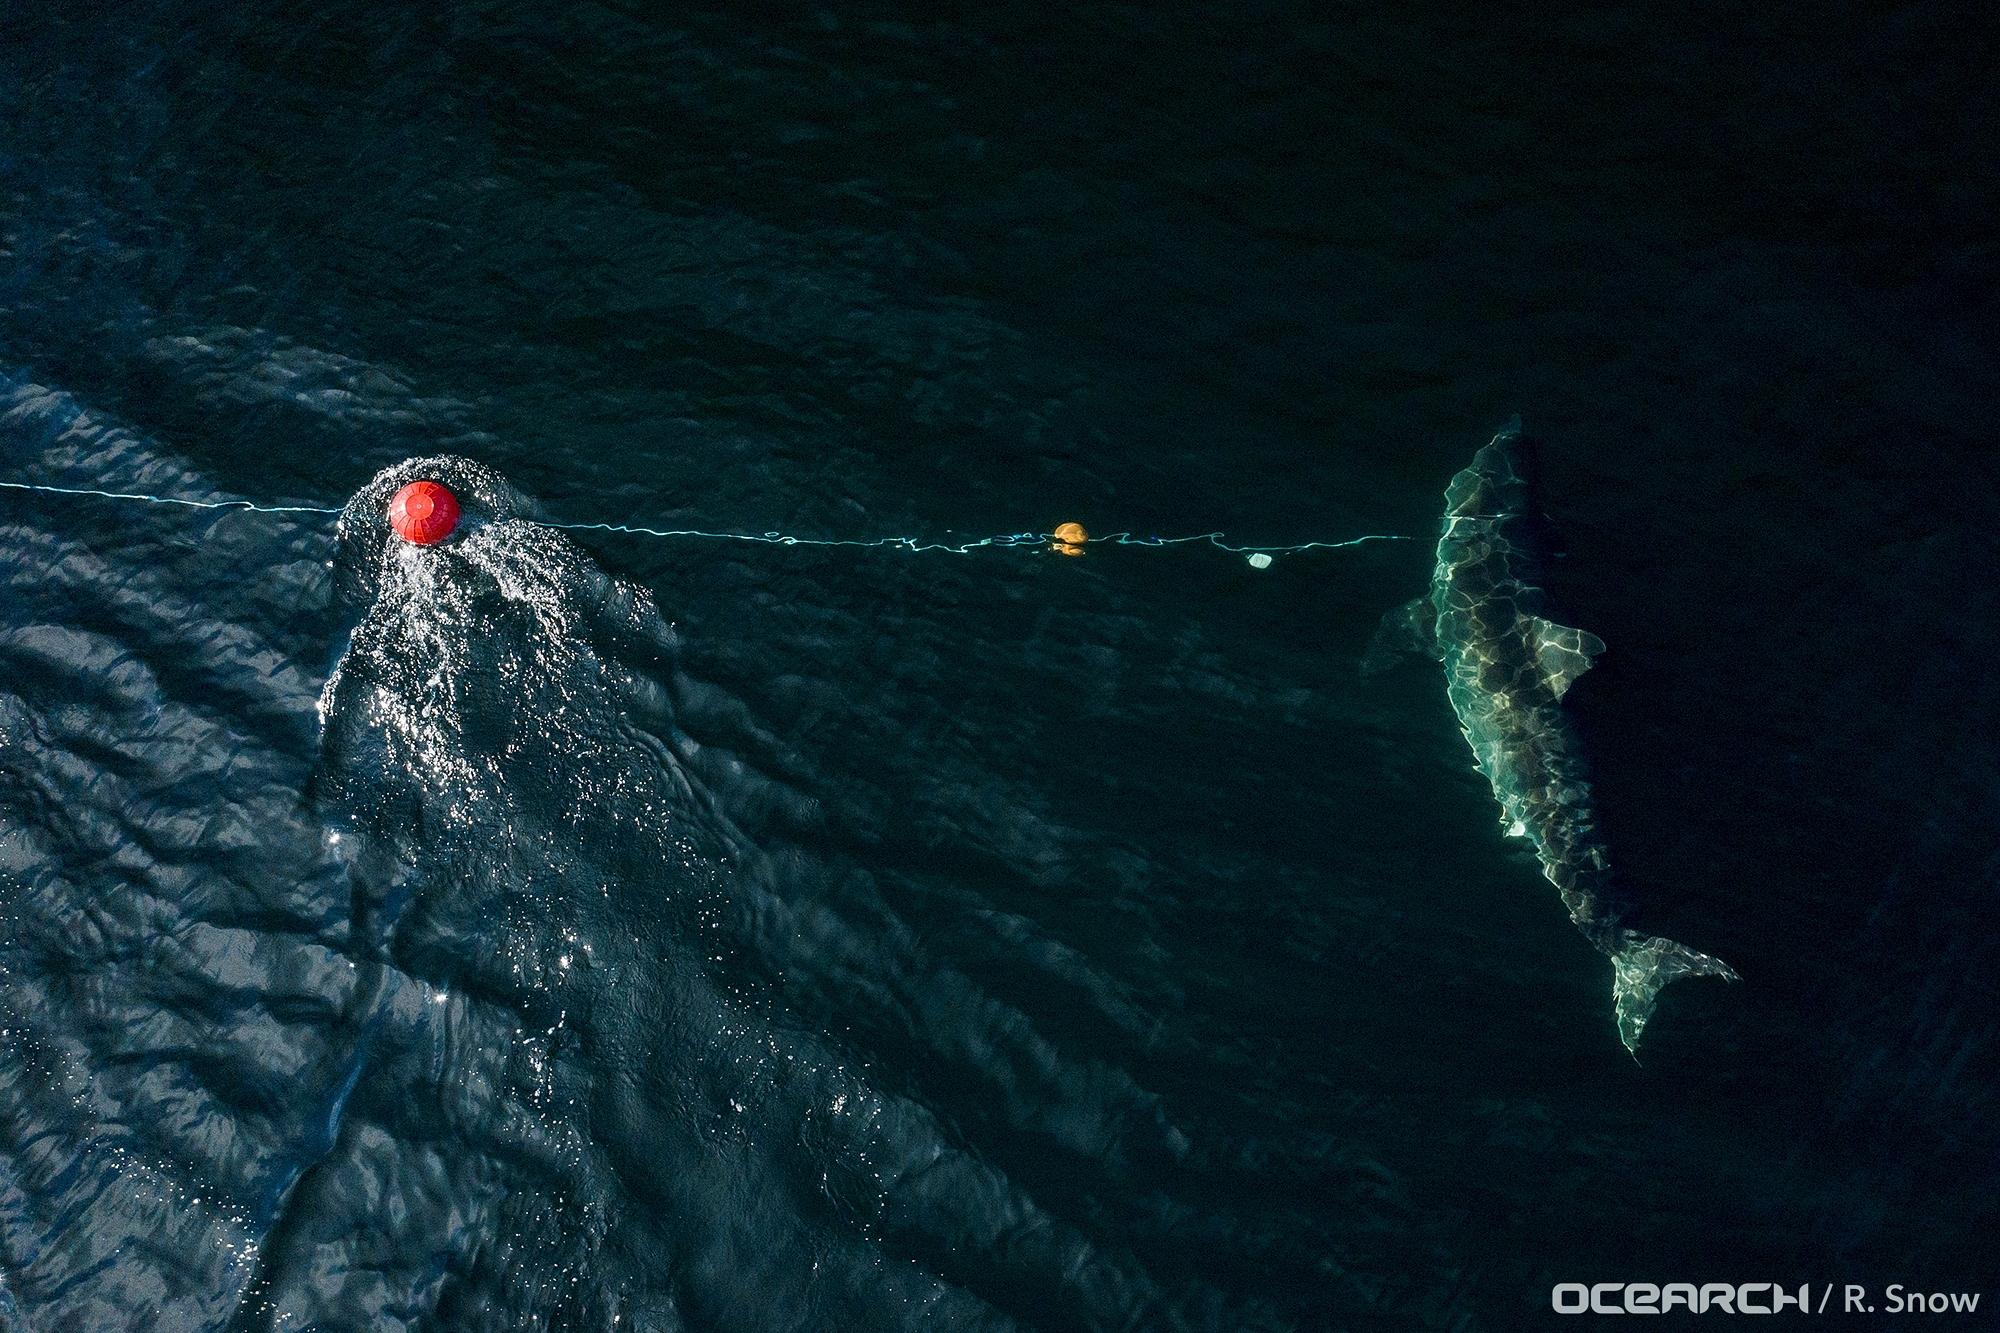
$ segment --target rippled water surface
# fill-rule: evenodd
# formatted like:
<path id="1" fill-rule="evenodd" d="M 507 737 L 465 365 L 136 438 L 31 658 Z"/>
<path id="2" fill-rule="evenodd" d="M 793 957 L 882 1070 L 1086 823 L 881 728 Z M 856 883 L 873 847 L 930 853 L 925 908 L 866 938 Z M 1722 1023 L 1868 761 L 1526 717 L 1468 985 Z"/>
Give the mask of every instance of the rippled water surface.
<path id="1" fill-rule="evenodd" d="M 1820 7 L 1798 26 L 1631 5 L 1570 16 L 1295 5 L 730 9 L 472 4 L 424 15 L 335 4 L 19 6 L 0 35 L 0 481 L 327 510 L 262 514 L 0 489 L 0 1327 L 28 1329 L 1474 1329 L 1534 1326 L 1559 1280 L 1900 1282 L 1997 1298 L 1993 917 L 2000 859 L 1993 525 L 1992 178 L 1975 177 L 1992 60 L 1937 8 Z M 938 552 L 773 546 L 550 527 L 559 522 L 953 541 L 1056 524 L 1275 544 L 1435 531 L 1445 480 L 1514 411 L 1542 442 L 1556 604 L 1610 647 L 1568 701 L 1594 762 L 1601 828 L 1658 930 L 1730 960 L 1743 982 L 1676 986 L 1633 1062 L 1610 1023 L 1607 973 L 1518 844 L 1503 839 L 1434 672 L 1357 673 L 1372 628 L 1429 577 L 1425 541 L 1304 552 L 1261 571 L 1213 547 Z M 448 478 L 467 503 L 463 539 L 422 552 L 385 538 L 382 505 L 412 475 Z"/>

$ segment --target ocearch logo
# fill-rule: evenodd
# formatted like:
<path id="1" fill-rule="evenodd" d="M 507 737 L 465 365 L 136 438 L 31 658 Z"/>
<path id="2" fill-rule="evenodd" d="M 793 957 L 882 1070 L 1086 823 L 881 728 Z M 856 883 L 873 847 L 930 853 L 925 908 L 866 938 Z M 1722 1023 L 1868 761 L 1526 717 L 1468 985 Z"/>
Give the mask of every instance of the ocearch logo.
<path id="1" fill-rule="evenodd" d="M 1558 1283 L 1552 1289 L 1552 1307 L 1558 1314 L 1660 1314 L 1682 1309 L 1693 1313 L 1772 1314 L 1791 1309 L 1803 1312 L 1809 1310 L 1810 1284 L 1800 1284 L 1794 1295 L 1777 1283 L 1671 1283 L 1665 1284 L 1608 1282 L 1592 1284 Z"/>

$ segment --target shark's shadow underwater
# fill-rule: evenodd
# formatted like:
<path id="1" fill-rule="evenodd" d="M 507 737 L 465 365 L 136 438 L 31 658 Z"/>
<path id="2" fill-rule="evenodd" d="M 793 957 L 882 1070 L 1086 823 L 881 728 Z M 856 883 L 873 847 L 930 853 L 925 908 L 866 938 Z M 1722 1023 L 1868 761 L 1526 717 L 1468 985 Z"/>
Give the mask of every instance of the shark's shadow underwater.
<path id="1" fill-rule="evenodd" d="M 1477 764 L 1501 806 L 1501 826 L 1508 835 L 1528 839 L 1578 931 L 1612 961 L 1615 1013 L 1620 1040 L 1635 1055 L 1662 988 L 1679 977 L 1696 975 L 1738 979 L 1728 964 L 1676 942 L 1627 927 L 1637 905 L 1611 867 L 1591 799 L 1588 766 L 1562 700 L 1571 685 L 1605 647 L 1594 634 L 1552 620 L 1540 583 L 1540 551 L 1544 543 L 1534 504 L 1531 449 L 1517 419 L 1479 450 L 1449 484 L 1430 591 L 1390 613 L 1363 660 L 1364 671 L 1379 672 L 1410 652 L 1428 654 L 1444 666 L 1447 694 Z"/>

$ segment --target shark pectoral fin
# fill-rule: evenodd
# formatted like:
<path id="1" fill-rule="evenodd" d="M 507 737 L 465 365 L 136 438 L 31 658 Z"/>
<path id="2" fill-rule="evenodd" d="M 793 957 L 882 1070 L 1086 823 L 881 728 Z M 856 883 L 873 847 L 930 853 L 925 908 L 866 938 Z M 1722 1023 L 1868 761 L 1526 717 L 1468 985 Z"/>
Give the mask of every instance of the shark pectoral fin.
<path id="1" fill-rule="evenodd" d="M 1538 665 L 1556 697 L 1561 698 L 1573 682 L 1588 670 L 1605 646 L 1601 639 L 1589 632 L 1557 624 L 1540 617 L 1533 617 L 1531 628 Z"/>
<path id="2" fill-rule="evenodd" d="M 1415 598 L 1386 614 L 1371 639 L 1361 660 L 1361 669 L 1365 674 L 1374 675 L 1388 669 L 1407 657 L 1420 654 L 1434 658 L 1442 656 L 1436 642 L 1435 625 L 1436 615 L 1432 598 L 1428 594 Z"/>

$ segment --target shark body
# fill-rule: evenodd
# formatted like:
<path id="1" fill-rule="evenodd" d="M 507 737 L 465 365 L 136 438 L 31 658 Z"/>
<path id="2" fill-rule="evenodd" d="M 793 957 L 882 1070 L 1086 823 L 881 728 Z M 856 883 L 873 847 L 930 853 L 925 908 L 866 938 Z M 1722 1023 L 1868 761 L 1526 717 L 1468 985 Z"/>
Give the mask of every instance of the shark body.
<path id="1" fill-rule="evenodd" d="M 1484 446 L 1449 485 L 1430 592 L 1392 615 L 1371 657 L 1379 661 L 1383 641 L 1427 650 L 1444 665 L 1448 696 L 1479 770 L 1492 786 L 1505 832 L 1528 840 L 1580 933 L 1611 960 L 1617 1028 L 1624 1046 L 1635 1053 L 1660 989 L 1682 975 L 1707 975 L 1736 980 L 1734 970 L 1711 956 L 1625 926 L 1628 905 L 1618 888 L 1596 820 L 1585 762 L 1562 698 L 1605 646 L 1595 635 L 1550 620 L 1537 580 L 1532 499 L 1517 421 Z"/>

